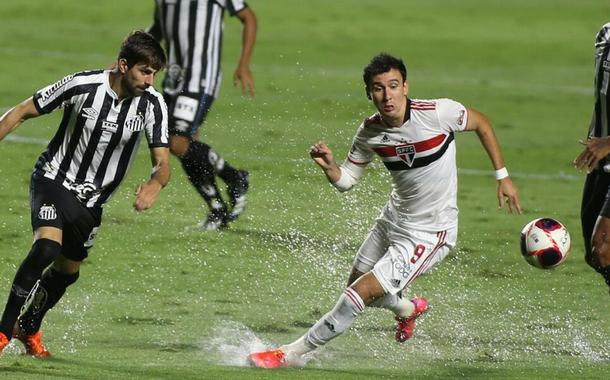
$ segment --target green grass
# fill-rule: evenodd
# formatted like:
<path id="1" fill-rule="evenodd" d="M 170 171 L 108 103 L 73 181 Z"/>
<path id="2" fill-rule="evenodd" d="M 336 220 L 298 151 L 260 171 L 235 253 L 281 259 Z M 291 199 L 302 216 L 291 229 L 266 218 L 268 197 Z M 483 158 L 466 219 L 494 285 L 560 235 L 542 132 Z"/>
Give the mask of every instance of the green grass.
<path id="1" fill-rule="evenodd" d="M 251 0 L 261 25 L 253 65 L 258 90 L 255 100 L 244 97 L 230 85 L 240 38 L 238 21 L 227 20 L 224 53 L 225 84 L 202 133 L 229 162 L 251 171 L 252 183 L 247 214 L 223 233 L 202 233 L 190 229 L 206 212 L 174 159 L 172 181 L 153 210 L 139 215 L 131 210 L 133 188 L 150 172 L 146 149 L 116 196 L 107 206 L 101 233 L 79 279 L 44 322 L 45 341 L 55 356 L 47 361 L 20 356 L 17 345 L 0 356 L 2 379 L 422 379 L 606 379 L 610 365 L 610 332 L 608 292 L 600 277 L 585 265 L 579 219 L 580 195 L 584 176 L 572 169 L 571 162 L 580 149 L 577 140 L 585 136 L 592 108 L 593 38 L 610 12 L 610 5 L 599 1 L 536 0 L 389 1 Z M 512 216 L 497 208 L 489 162 L 474 133 L 458 135 L 460 229 L 458 247 L 434 272 L 417 280 L 411 291 L 428 296 L 434 308 L 418 323 L 415 339 L 401 346 L 393 342 L 393 319 L 384 310 L 368 310 L 348 332 L 325 347 L 305 368 L 268 372 L 239 366 L 249 346 L 283 344 L 296 338 L 332 306 L 343 288 L 353 256 L 389 192 L 389 178 L 381 164 L 374 165 L 358 187 L 346 195 L 335 192 L 307 156 L 307 148 L 318 139 L 326 139 L 342 160 L 359 121 L 375 111 L 363 95 L 360 69 L 380 50 L 406 58 L 412 98 L 452 97 L 487 114 L 492 121 L 527 212 Z M 7 108 L 31 95 L 35 90 L 73 71 L 109 66 L 121 40 L 129 30 L 146 27 L 152 18 L 152 2 L 121 1 L 89 2 L 70 0 L 60 1 L 0 1 L 1 24 L 0 108 Z M 31 245 L 27 183 L 33 164 L 59 121 L 59 113 L 25 122 L 13 135 L 29 139 L 25 143 L 12 140 L 0 142 L 0 297 L 6 297 L 16 268 Z M 530 219 L 547 215 L 563 221 L 572 233 L 573 251 L 567 262 L 555 270 L 541 271 L 527 265 L 518 252 L 519 229 Z"/>

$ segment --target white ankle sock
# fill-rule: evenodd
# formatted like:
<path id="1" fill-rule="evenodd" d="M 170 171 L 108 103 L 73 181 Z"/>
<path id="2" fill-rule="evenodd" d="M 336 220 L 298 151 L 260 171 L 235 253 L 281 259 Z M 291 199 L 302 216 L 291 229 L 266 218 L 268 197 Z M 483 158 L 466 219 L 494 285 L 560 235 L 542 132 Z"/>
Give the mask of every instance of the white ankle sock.
<path id="1" fill-rule="evenodd" d="M 318 347 L 324 345 L 350 327 L 356 317 L 363 311 L 365 306 L 361 297 L 352 288 L 347 288 L 340 297 L 334 308 L 320 319 L 310 329 L 305 336 L 306 343 L 314 347 Z"/>
<path id="2" fill-rule="evenodd" d="M 370 306 L 375 307 L 388 309 L 398 316 L 405 318 L 409 316 L 413 313 L 415 309 L 415 305 L 409 300 L 403 297 L 399 297 L 398 295 L 394 294 L 387 294 L 382 297 L 374 301 Z"/>

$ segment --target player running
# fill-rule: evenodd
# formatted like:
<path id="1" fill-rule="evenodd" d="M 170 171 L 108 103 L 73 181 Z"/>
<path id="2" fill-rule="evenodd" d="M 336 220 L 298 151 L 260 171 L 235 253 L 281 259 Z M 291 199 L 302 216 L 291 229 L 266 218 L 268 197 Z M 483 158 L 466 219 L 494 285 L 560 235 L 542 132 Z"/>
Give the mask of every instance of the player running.
<path id="1" fill-rule="evenodd" d="M 63 108 L 63 117 L 55 135 L 37 161 L 30 183 L 31 220 L 34 238 L 32 248 L 17 270 L 0 323 L 0 353 L 14 337 L 24 343 L 27 354 L 39 357 L 50 356 L 42 342 L 40 328 L 44 316 L 62 297 L 68 287 L 77 281 L 81 264 L 92 247 L 102 220 L 102 208 L 117 189 L 135 158 L 140 141 L 144 135 L 148 143 L 153 169 L 150 179 L 142 183 L 137 189 L 133 206 L 138 211 L 149 210 L 170 178 L 167 108 L 162 97 L 152 86 L 155 74 L 165 66 L 166 58 L 161 46 L 151 35 L 142 31 L 136 31 L 128 36 L 122 43 L 114 69 L 81 72 L 67 76 L 59 81 L 42 89 L 0 117 L 0 141 L 25 120 Z"/>
<path id="2" fill-rule="evenodd" d="M 450 99 L 418 100 L 408 98 L 407 72 L 403 61 L 387 54 L 379 54 L 365 67 L 363 77 L 367 95 L 379 111 L 362 123 L 357 132 L 347 158 L 341 166 L 337 165 L 330 148 L 323 141 L 313 145 L 309 154 L 324 172 L 328 180 L 340 191 L 348 191 L 359 181 L 369 163 L 378 155 L 392 176 L 392 189 L 389 199 L 357 253 L 347 287 L 339 298 L 334 308 L 321 318 L 302 337 L 291 343 L 270 351 L 251 353 L 248 358 L 256 367 L 271 368 L 298 365 L 303 362 L 302 356 L 329 342 L 347 329 L 366 306 L 383 307 L 395 313 L 397 322 L 396 341 L 403 342 L 412 337 L 416 319 L 428 309 L 428 300 L 419 297 L 409 300 L 402 297 L 403 291 L 420 275 L 445 258 L 456 242 L 458 221 L 456 151 L 453 133 L 465 131 L 475 131 L 488 154 L 496 173 L 499 206 L 503 207 L 507 203 L 510 212 L 522 213 L 517 189 L 508 175 L 497 139 L 489 120 L 481 113 Z"/>

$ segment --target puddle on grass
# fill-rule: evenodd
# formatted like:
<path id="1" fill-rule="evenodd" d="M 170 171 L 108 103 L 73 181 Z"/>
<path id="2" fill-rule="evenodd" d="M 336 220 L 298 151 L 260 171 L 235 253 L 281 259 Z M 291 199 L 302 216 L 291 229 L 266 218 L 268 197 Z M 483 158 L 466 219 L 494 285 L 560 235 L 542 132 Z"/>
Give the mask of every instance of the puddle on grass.
<path id="1" fill-rule="evenodd" d="M 201 339 L 200 344 L 202 351 L 209 355 L 209 357 L 215 364 L 227 366 L 232 366 L 247 367 L 251 366 L 247 358 L 250 353 L 263 351 L 277 348 L 280 344 L 275 343 L 261 339 L 248 327 L 238 322 L 232 321 L 220 321 L 212 330 L 210 335 Z M 330 356 L 323 350 L 314 355 L 305 355 L 300 363 L 294 363 L 294 366 L 303 366 L 308 363 L 316 365 L 320 363 L 321 355 L 326 356 Z"/>

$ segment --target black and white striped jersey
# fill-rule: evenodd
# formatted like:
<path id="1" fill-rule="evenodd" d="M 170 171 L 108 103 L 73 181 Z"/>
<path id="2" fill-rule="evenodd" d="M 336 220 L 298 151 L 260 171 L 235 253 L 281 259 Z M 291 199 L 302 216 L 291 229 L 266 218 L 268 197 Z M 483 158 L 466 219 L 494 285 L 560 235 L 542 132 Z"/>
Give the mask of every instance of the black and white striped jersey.
<path id="1" fill-rule="evenodd" d="M 110 85 L 109 78 L 110 70 L 80 72 L 69 76 L 36 92 L 33 97 L 34 103 L 39 113 L 44 114 L 59 108 L 63 108 L 63 117 L 56 133 L 36 163 L 35 172 L 60 183 L 69 190 L 87 207 L 101 206 L 108 201 L 126 174 L 135 157 L 143 131 L 150 147 L 168 147 L 167 108 L 161 95 L 150 86 L 141 96 L 126 98 L 120 101 Z"/>
<path id="2" fill-rule="evenodd" d="M 596 37 L 595 44 L 595 63 L 596 67 L 595 78 L 595 105 L 590 127 L 589 132 L 589 137 L 605 137 L 610 135 L 610 98 L 609 94 L 610 86 L 610 23 L 606 23 L 601 29 Z"/>
<path id="3" fill-rule="evenodd" d="M 156 0 L 155 19 L 156 26 L 160 28 L 166 47 L 168 58 L 168 65 L 166 74 L 163 84 L 163 89 L 169 96 L 184 92 L 191 93 L 203 93 L 217 97 L 221 81 L 221 55 L 222 37 L 224 26 L 224 13 L 226 9 L 232 17 L 247 7 L 246 1 L 240 0 Z"/>

